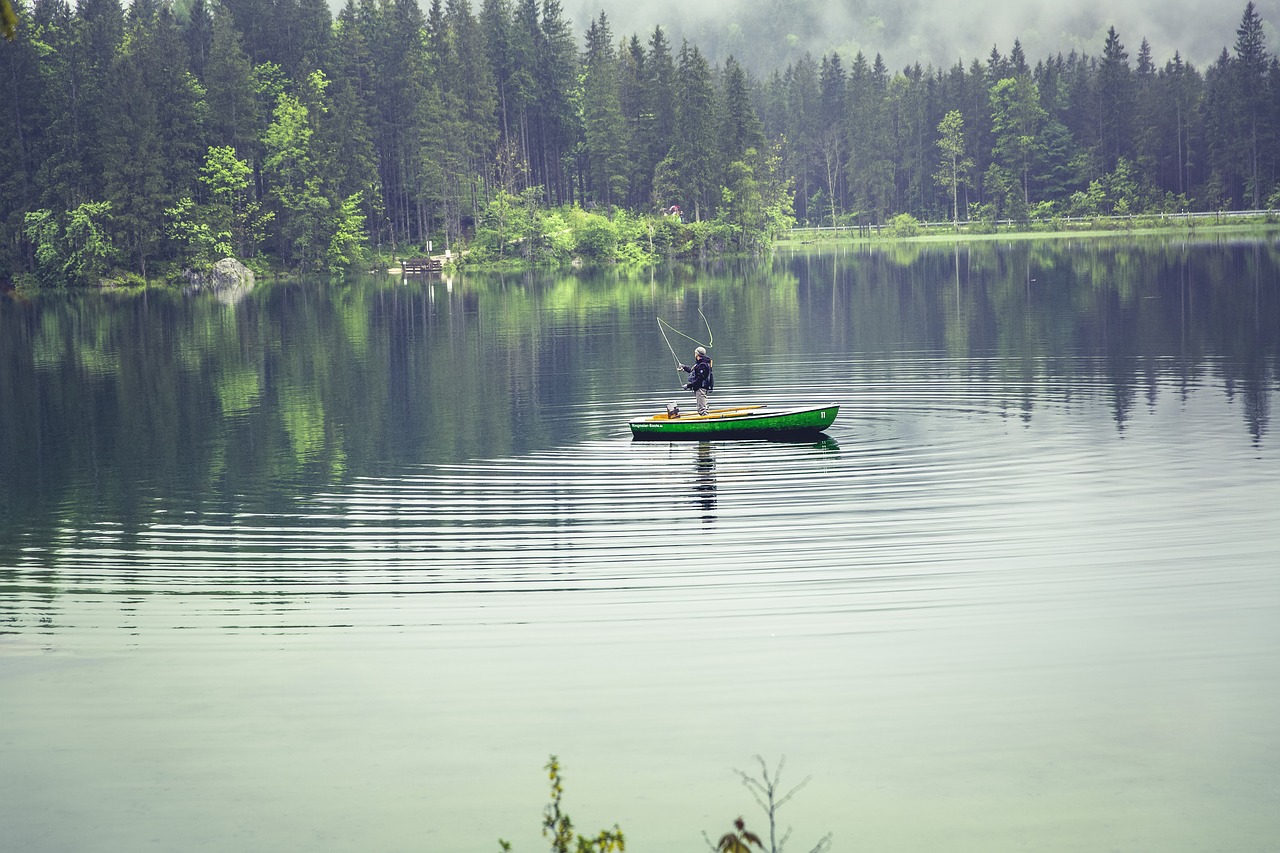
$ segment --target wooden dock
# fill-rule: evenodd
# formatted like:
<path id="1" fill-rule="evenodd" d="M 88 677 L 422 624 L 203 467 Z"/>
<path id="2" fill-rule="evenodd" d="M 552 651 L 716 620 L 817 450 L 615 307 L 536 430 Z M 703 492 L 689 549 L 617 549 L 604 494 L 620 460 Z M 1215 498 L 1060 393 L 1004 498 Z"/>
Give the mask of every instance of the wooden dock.
<path id="1" fill-rule="evenodd" d="M 403 259 L 401 265 L 401 270 L 404 275 L 416 275 L 442 272 L 445 260 L 443 256 L 434 256 Z"/>

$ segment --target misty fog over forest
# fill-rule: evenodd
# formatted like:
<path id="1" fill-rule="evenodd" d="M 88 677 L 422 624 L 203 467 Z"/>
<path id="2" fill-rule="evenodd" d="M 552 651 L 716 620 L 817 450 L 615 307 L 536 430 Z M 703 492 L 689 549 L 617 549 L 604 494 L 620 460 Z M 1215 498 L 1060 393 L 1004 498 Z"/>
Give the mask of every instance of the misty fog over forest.
<path id="1" fill-rule="evenodd" d="M 565 0 L 564 7 L 580 34 L 603 9 L 617 34 L 647 33 L 660 24 L 677 45 L 683 37 L 698 44 L 713 63 L 732 54 L 752 72 L 763 75 L 808 53 L 816 56 L 838 51 L 847 62 L 860 50 L 869 58 L 881 53 L 888 67 L 895 70 L 917 62 L 937 68 L 988 56 L 994 45 L 1006 54 L 1017 38 L 1028 56 L 1043 57 L 1074 51 L 1097 56 L 1112 25 L 1126 43 L 1136 46 L 1146 37 L 1160 65 L 1178 51 L 1183 59 L 1203 68 L 1214 61 L 1234 36 L 1230 28 L 1207 27 L 1204 22 L 1223 19 L 1224 4 L 1199 0 L 1080 0 L 1052 3 L 1035 0 L 796 0 L 703 0 L 697 3 L 669 0 L 634 3 L 621 0 Z M 1265 22 L 1280 21 L 1280 0 L 1260 0 L 1254 5 Z M 1279 40 L 1269 23 L 1266 36 L 1272 45 Z M 1225 19 L 1233 20 L 1237 12 L 1233 8 Z"/>

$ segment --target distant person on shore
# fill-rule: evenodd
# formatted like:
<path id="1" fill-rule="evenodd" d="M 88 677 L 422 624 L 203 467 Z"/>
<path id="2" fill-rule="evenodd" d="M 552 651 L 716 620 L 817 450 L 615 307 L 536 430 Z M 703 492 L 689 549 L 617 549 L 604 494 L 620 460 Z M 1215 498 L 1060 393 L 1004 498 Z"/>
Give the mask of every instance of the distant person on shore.
<path id="1" fill-rule="evenodd" d="M 691 366 L 680 364 L 678 369 L 690 374 L 689 381 L 684 384 L 683 389 L 694 391 L 698 414 L 706 415 L 708 411 L 707 402 L 707 395 L 713 388 L 712 362 L 707 356 L 706 349 L 700 346 L 695 349 L 695 363 Z"/>

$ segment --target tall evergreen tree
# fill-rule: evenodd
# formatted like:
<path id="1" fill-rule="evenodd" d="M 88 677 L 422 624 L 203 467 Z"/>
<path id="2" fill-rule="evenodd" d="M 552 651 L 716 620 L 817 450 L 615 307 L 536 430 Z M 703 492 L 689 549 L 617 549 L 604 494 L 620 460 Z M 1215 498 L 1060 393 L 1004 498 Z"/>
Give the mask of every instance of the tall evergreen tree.
<path id="1" fill-rule="evenodd" d="M 649 194 L 638 202 L 643 205 L 652 206 L 659 204 L 653 197 L 654 190 L 653 179 L 659 164 L 670 151 L 673 143 L 676 114 L 676 69 L 669 42 L 661 27 L 656 26 L 648 41 L 644 67 L 645 73 L 641 90 L 643 119 L 640 128 L 644 157 L 642 165 Z"/>
<path id="2" fill-rule="evenodd" d="M 678 205 L 699 221 L 714 214 L 712 193 L 717 183 L 715 172 L 716 162 L 711 153 L 715 150 L 716 128 L 714 123 L 716 96 L 710 67 L 698 48 L 684 41 L 679 55 L 675 94 L 675 118 L 670 151 L 660 163 L 655 173 L 655 194 L 659 207 Z"/>
<path id="3" fill-rule="evenodd" d="M 720 126 L 721 155 L 725 164 L 744 159 L 748 150 L 761 151 L 764 146 L 763 128 L 751 98 L 751 90 L 745 71 L 732 55 L 725 60 L 723 75 L 724 83 L 721 97 Z"/>
<path id="4" fill-rule="evenodd" d="M 820 72 L 820 121 L 818 145 L 830 210 L 832 225 L 836 224 L 838 210 L 844 209 L 847 204 L 847 180 L 845 170 L 847 159 L 845 147 L 845 132 L 848 102 L 848 79 L 838 54 L 832 53 L 829 58 L 824 57 Z"/>
<path id="5" fill-rule="evenodd" d="M 1159 113 L 1164 119 L 1164 132 L 1156 134 L 1163 143 L 1157 164 L 1157 176 L 1161 183 L 1173 192 L 1188 197 L 1191 193 L 1191 171 L 1198 155 L 1192 141 L 1192 128 L 1202 125 L 1203 80 L 1193 65 L 1184 62 L 1180 54 L 1175 52 L 1173 59 L 1168 62 L 1161 74 L 1164 109 Z"/>
<path id="6" fill-rule="evenodd" d="M 881 56 L 877 55 L 870 67 L 859 51 L 851 67 L 849 89 L 849 106 L 846 118 L 846 132 L 850 188 L 855 211 L 862 216 L 864 222 L 882 223 L 891 212 L 894 187 L 894 157 L 892 127 L 887 109 L 888 73 Z"/>
<path id="7" fill-rule="evenodd" d="M 576 89 L 577 59 L 572 29 L 559 0 L 542 0 L 540 28 L 536 58 L 536 75 L 539 113 L 538 182 L 544 186 L 547 203 L 565 203 L 573 198 L 573 186 L 565 167 L 581 132 L 572 98 Z"/>
<path id="8" fill-rule="evenodd" d="M 633 209 L 643 206 L 651 192 L 652 164 L 647 164 L 648 156 L 646 145 L 646 117 L 644 91 L 647 74 L 645 66 L 647 56 L 638 35 L 634 34 L 619 47 L 616 60 L 621 112 L 625 127 L 624 140 L 626 158 L 628 167 L 626 205 Z"/>
<path id="9" fill-rule="evenodd" d="M 183 31 L 183 35 L 191 65 L 191 69 L 198 80 L 204 80 L 205 68 L 212 45 L 213 31 L 213 15 L 206 0 L 193 0 Z"/>
<path id="10" fill-rule="evenodd" d="M 1111 171 L 1121 157 L 1130 157 L 1132 150 L 1132 118 L 1134 110 L 1134 88 L 1131 69 L 1128 63 L 1128 55 L 1114 27 L 1109 27 L 1101 63 L 1098 68 L 1097 95 L 1099 149 L 1104 171 Z"/>
<path id="11" fill-rule="evenodd" d="M 624 143 L 625 129 L 621 106 L 616 56 L 612 44 L 612 34 L 604 12 L 588 28 L 583 63 L 582 101 L 586 159 L 587 198 L 606 208 L 622 203 L 626 198 L 627 179 L 626 148 Z"/>
<path id="12" fill-rule="evenodd" d="M 448 87 L 461 111 L 457 137 L 450 141 L 466 164 L 465 173 L 458 178 L 454 225 L 451 236 L 456 237 L 461 233 L 464 210 L 468 212 L 473 221 L 480 207 L 480 192 L 498 133 L 495 110 L 497 102 L 491 68 L 486 58 L 484 38 L 479 23 L 472 13 L 468 0 L 446 0 L 446 17 L 451 35 L 449 64 Z"/>
<path id="13" fill-rule="evenodd" d="M 1264 177 L 1261 170 L 1264 142 L 1268 134 L 1267 121 L 1267 106 L 1271 96 L 1268 90 L 1268 60 L 1262 23 L 1254 3 L 1250 0 L 1243 13 L 1234 48 L 1231 102 L 1237 117 L 1238 133 L 1237 157 L 1239 161 L 1238 171 L 1245 179 L 1244 194 L 1249 205 L 1256 209 L 1262 205 Z"/>
<path id="14" fill-rule="evenodd" d="M 376 150 L 372 125 L 376 100 L 375 71 L 372 54 L 359 19 L 360 14 L 354 0 L 348 0 L 335 22 L 326 76 L 332 81 L 328 87 L 328 117 L 323 126 L 333 148 L 333 182 L 336 197 L 344 200 L 359 193 L 365 233 L 377 235 L 383 218 L 382 197 L 379 187 Z"/>
<path id="15" fill-rule="evenodd" d="M 48 50 L 41 27 L 32 25 L 33 21 L 23 6 L 18 3 L 15 13 L 24 29 L 24 38 L 0 43 L 0 72 L 9 96 L 0 112 L 0 162 L 5 166 L 0 171 L 0 269 L 29 266 L 32 259 L 23 239 L 25 214 L 39 208 L 37 177 L 44 144 L 43 131 L 52 118 L 47 114 L 48 99 L 46 80 L 42 75 L 38 51 Z"/>
<path id="16" fill-rule="evenodd" d="M 826 188 L 830 199 L 829 173 L 826 167 L 828 161 L 823 158 L 823 134 L 825 122 L 818 66 L 811 56 L 806 54 L 789 67 L 786 79 L 785 100 L 785 122 L 781 130 L 787 144 L 786 166 L 795 183 L 797 194 L 794 207 L 802 218 L 809 218 L 808 204 L 815 191 Z M 823 57 L 823 70 L 828 66 L 828 59 Z"/>
<path id="17" fill-rule="evenodd" d="M 212 35 L 205 70 L 204 84 L 209 112 L 208 128 L 210 145 L 232 147 L 240 157 L 260 164 L 260 150 L 257 137 L 260 120 L 251 63 L 242 45 L 242 39 L 225 8 L 218 4 L 214 10 Z"/>

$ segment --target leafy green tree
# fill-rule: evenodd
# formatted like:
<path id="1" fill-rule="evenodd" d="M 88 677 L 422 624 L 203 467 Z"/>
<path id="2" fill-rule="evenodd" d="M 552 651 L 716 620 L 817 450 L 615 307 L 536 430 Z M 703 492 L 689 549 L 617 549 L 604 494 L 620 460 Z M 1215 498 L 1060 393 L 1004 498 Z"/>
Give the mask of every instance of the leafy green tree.
<path id="1" fill-rule="evenodd" d="M 359 265 L 365 260 L 367 236 L 364 226 L 361 193 L 357 192 L 342 201 L 337 212 L 326 255 L 326 268 L 330 273 L 341 274 Z"/>
<path id="2" fill-rule="evenodd" d="M 959 186 L 967 177 L 974 164 L 972 160 L 965 155 L 964 116 L 957 110 L 951 110 L 944 117 L 938 128 L 939 139 L 936 144 L 941 158 L 939 170 L 934 177 L 938 184 L 949 189 L 951 193 L 953 223 L 958 223 L 959 199 Z"/>
<path id="3" fill-rule="evenodd" d="M 37 275 L 42 284 L 54 286 L 94 284 L 108 269 L 115 255 L 115 248 L 111 239 L 111 203 L 107 201 L 86 202 L 67 212 L 64 223 L 46 208 L 26 214 L 27 235 L 35 247 Z"/>
<path id="4" fill-rule="evenodd" d="M 229 231 L 215 232 L 191 198 L 183 197 L 174 206 L 164 211 L 168 236 L 175 248 L 176 260 L 186 269 L 205 269 L 215 260 L 233 254 Z"/>
<path id="5" fill-rule="evenodd" d="M 1035 81 L 1028 74 L 999 80 L 991 89 L 992 126 L 995 138 L 993 159 L 1000 168 L 1018 176 L 1021 184 L 1023 205 L 1030 205 L 1030 187 L 1032 171 L 1043 151 L 1043 144 L 1040 134 L 1047 115 L 1041 106 Z"/>
<path id="6" fill-rule="evenodd" d="M 279 98 L 264 140 L 266 155 L 263 169 L 273 213 L 280 226 L 279 249 L 283 258 L 303 270 L 317 269 L 330 240 L 325 227 L 331 209 L 329 201 L 322 192 L 322 181 L 313 145 L 314 131 L 311 126 L 308 108 L 294 94 L 282 93 Z M 323 76 L 315 72 L 316 83 L 323 83 Z"/>
<path id="7" fill-rule="evenodd" d="M 741 251 L 747 251 L 753 244 L 753 236 L 764 223 L 764 197 L 752 163 L 756 154 L 755 149 L 749 149 L 746 159 L 736 160 L 729 164 L 726 176 L 726 184 L 722 191 L 720 218 L 734 228 L 737 247 Z"/>
<path id="8" fill-rule="evenodd" d="M 608 218 L 598 213 L 578 211 L 573 224 L 574 240 L 574 249 L 579 256 L 594 261 L 611 261 L 616 258 L 619 244 L 619 236 L 617 228 Z"/>
<path id="9" fill-rule="evenodd" d="M 512 254 L 515 247 L 528 237 L 533 225 L 533 219 L 529 206 L 518 196 L 500 187 L 492 194 L 491 199 L 482 212 L 475 237 L 474 249 L 482 258 L 490 257 L 502 262 Z"/>
<path id="10" fill-rule="evenodd" d="M 200 179 L 208 199 L 205 216 L 211 233 L 227 243 L 226 253 L 245 259 L 255 256 L 266 235 L 266 229 L 274 217 L 273 213 L 265 210 L 254 194 L 253 171 L 249 163 L 238 158 L 234 149 L 228 146 L 210 148 L 207 153 Z"/>
<path id="11" fill-rule="evenodd" d="M 749 148 L 740 160 L 736 160 L 728 165 L 726 184 L 722 190 L 720 220 L 731 227 L 737 249 L 742 252 L 765 253 L 776 234 L 794 225 L 792 183 L 784 173 L 781 158 L 776 150 L 761 152 Z"/>

